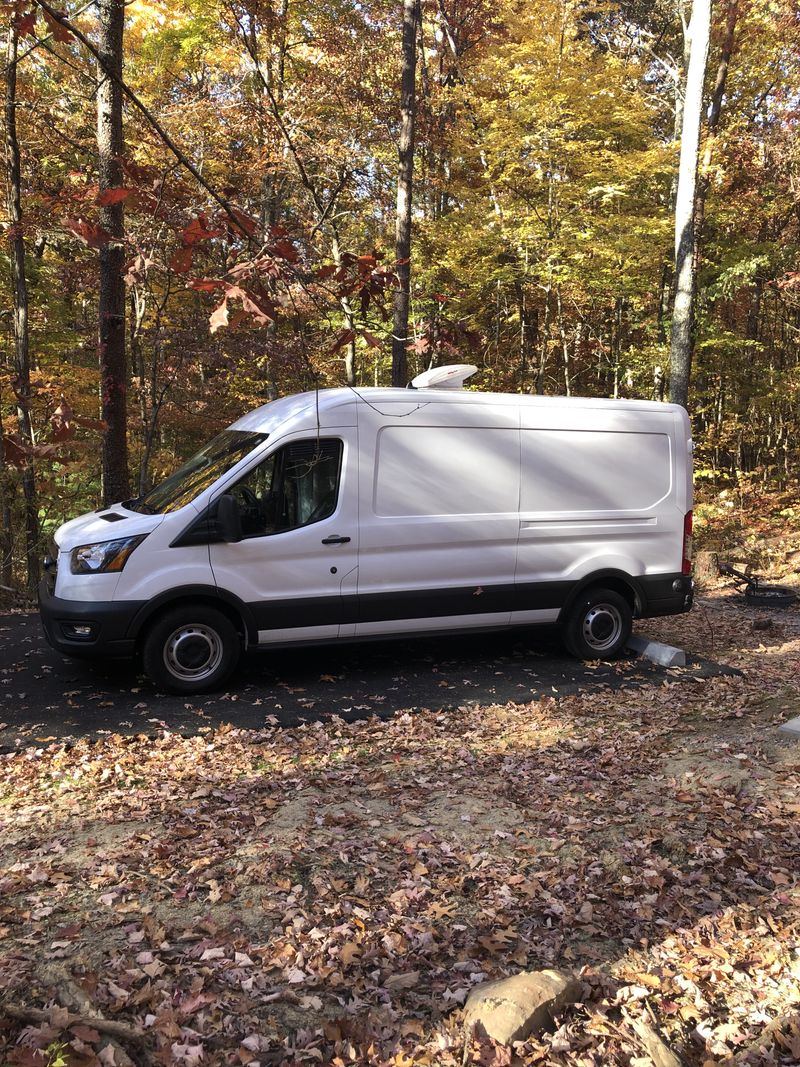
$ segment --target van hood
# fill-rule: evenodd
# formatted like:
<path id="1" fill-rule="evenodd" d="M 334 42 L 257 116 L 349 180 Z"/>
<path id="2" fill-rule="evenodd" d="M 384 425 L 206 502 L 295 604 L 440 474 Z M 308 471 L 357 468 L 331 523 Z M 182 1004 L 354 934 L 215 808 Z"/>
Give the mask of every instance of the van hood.
<path id="1" fill-rule="evenodd" d="M 113 506 L 79 516 L 60 526 L 53 537 L 59 550 L 68 551 L 81 545 L 97 543 L 151 533 L 164 521 L 165 516 L 161 514 L 150 515 L 131 511 L 118 504 Z"/>

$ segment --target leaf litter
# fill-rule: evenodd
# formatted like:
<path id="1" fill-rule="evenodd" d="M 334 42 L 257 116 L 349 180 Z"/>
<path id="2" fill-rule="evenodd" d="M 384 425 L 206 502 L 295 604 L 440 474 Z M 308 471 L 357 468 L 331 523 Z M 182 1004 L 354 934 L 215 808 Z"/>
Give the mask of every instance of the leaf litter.
<path id="1" fill-rule="evenodd" d="M 620 1064 L 642 1067 L 651 1062 L 636 1026 L 648 1022 L 688 1064 L 789 1064 L 800 1059 L 800 864 L 800 746 L 779 737 L 774 727 L 799 711 L 800 611 L 776 612 L 767 628 L 729 592 L 714 588 L 691 615 L 642 623 L 645 633 L 739 667 L 745 676 L 686 681 L 671 671 L 647 688 L 597 691 L 527 703 L 423 710 L 351 723 L 335 718 L 294 728 L 209 728 L 197 736 L 114 736 L 69 745 L 48 743 L 0 757 L 0 1049 L 3 1064 L 437 1064 Z M 583 981 L 583 1000 L 556 1019 L 553 1031 L 507 1050 L 478 1039 L 465 1047 L 459 1013 L 471 988 L 481 982 L 548 965 L 577 972 Z M 122 1037 L 102 1030 L 110 1022 L 124 1025 Z"/>

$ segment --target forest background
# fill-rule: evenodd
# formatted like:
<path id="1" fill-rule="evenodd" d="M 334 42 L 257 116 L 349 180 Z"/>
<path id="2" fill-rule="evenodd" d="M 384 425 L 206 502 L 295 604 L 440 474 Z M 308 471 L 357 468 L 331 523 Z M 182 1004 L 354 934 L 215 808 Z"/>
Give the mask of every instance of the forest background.
<path id="1" fill-rule="evenodd" d="M 392 306 L 410 271 L 405 378 L 440 362 L 475 362 L 480 389 L 667 399 L 674 286 L 674 217 L 692 9 L 674 0 L 595 4 L 566 0 L 203 0 L 102 0 L 56 6 L 3 2 L 7 195 L 0 304 L 0 585 L 33 591 L 47 540 L 60 522 L 109 500 L 138 495 L 240 413 L 284 393 L 348 383 L 356 388 L 398 380 L 397 339 L 392 373 Z M 698 487 L 743 494 L 755 485 L 786 488 L 797 466 L 800 376 L 800 11 L 794 0 L 730 0 L 713 8 L 698 159 L 692 258 L 695 292 L 690 410 L 696 431 Z M 397 258 L 398 146 L 413 166 L 410 256 Z M 103 127 L 115 105 L 123 118 L 120 144 Z M 113 277 L 124 279 L 114 304 Z"/>

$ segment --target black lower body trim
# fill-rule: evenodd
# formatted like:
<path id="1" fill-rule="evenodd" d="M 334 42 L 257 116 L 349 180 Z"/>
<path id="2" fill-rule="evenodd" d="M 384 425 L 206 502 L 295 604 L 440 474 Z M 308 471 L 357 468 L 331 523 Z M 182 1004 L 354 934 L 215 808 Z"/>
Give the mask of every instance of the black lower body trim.
<path id="1" fill-rule="evenodd" d="M 397 591 L 344 597 L 295 598 L 278 601 L 252 602 L 247 605 L 259 630 L 282 630 L 302 627 L 508 613 L 526 611 L 561 609 L 573 600 L 577 592 L 588 586 L 624 581 L 636 596 L 643 617 L 674 614 L 689 610 L 692 600 L 692 580 L 679 574 L 664 574 L 634 578 L 620 573 L 601 572 L 580 581 L 520 582 L 489 586 L 470 586 Z"/>
<path id="2" fill-rule="evenodd" d="M 579 582 L 521 582 L 498 585 L 397 591 L 364 595 L 290 598 L 278 601 L 252 602 L 239 608 L 253 640 L 257 630 L 289 630 L 302 627 L 480 615 L 568 608 L 582 588 L 622 579 L 636 594 L 642 617 L 677 614 L 689 610 L 692 603 L 692 579 L 674 573 L 635 577 L 601 572 Z M 40 585 L 40 612 L 47 640 L 58 652 L 77 657 L 129 657 L 134 654 L 136 635 L 156 604 L 144 601 L 88 602 L 62 600 L 52 595 L 52 580 L 47 576 Z M 166 593 L 157 599 L 158 606 L 168 606 L 173 595 Z M 202 589 L 203 598 L 214 598 L 215 590 Z M 175 600 L 187 594 L 187 589 L 175 589 Z M 223 590 L 215 594 L 227 601 Z"/>

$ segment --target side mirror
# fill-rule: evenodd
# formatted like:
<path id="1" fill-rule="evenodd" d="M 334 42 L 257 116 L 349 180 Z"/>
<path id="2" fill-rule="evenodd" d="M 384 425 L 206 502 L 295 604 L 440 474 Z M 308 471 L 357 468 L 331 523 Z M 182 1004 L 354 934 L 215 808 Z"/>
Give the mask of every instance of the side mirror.
<path id="1" fill-rule="evenodd" d="M 224 494 L 217 500 L 216 517 L 219 532 L 223 541 L 227 543 L 239 543 L 243 538 L 241 515 L 238 503 L 232 495 Z"/>

